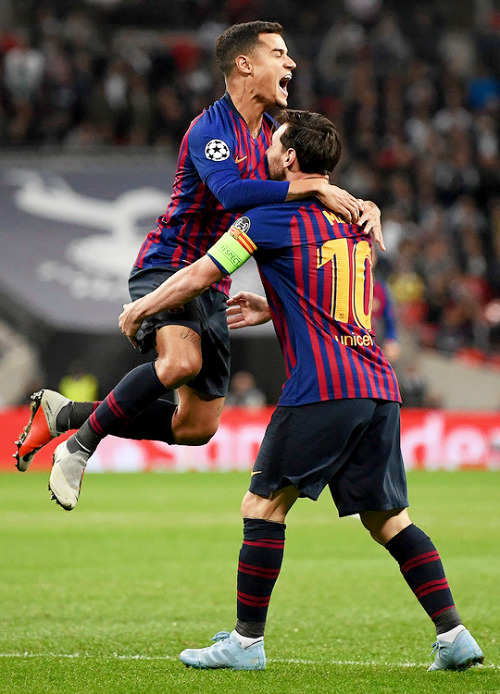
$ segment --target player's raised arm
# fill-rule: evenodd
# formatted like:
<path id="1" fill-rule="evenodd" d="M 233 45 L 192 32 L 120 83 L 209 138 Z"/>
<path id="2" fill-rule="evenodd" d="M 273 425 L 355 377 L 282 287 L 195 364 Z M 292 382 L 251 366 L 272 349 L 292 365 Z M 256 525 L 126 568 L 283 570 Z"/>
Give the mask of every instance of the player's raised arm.
<path id="1" fill-rule="evenodd" d="M 351 223 L 357 223 L 364 210 L 364 201 L 356 198 L 346 191 L 328 182 L 328 177 L 288 181 L 275 179 L 265 180 L 242 177 L 235 160 L 234 144 L 228 139 L 227 143 L 220 139 L 223 135 L 216 130 L 211 123 L 208 127 L 203 118 L 189 132 L 188 142 L 191 159 L 201 179 L 226 210 L 248 210 L 263 205 L 316 197 L 327 207 Z"/>
<path id="2" fill-rule="evenodd" d="M 328 208 L 345 218 L 348 222 L 357 223 L 364 210 L 365 203 L 339 187 L 329 184 L 327 180 L 319 179 L 306 179 L 288 182 L 271 180 L 267 181 L 242 179 L 236 170 L 226 169 L 221 169 L 211 173 L 206 180 L 206 184 L 226 209 L 249 209 L 262 205 L 316 197 Z"/>
<path id="3" fill-rule="evenodd" d="M 246 262 L 257 248 L 251 239 L 245 233 L 243 228 L 247 222 L 245 216 L 234 224 L 209 250 L 207 254 L 191 265 L 177 272 L 166 280 L 155 290 L 135 301 L 124 305 L 124 309 L 119 318 L 119 327 L 135 347 L 137 346 L 135 336 L 143 320 L 148 317 L 165 310 L 169 310 L 189 302 L 201 294 L 213 284 L 233 272 Z"/>

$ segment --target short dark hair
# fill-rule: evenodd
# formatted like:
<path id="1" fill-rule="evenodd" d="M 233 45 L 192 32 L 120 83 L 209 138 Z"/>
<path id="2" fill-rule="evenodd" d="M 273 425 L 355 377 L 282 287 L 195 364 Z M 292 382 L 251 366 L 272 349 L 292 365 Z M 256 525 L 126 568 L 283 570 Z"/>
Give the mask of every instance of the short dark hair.
<path id="1" fill-rule="evenodd" d="M 339 161 L 341 154 L 341 141 L 336 126 L 326 117 L 317 113 L 300 110 L 284 109 L 278 115 L 276 120 L 279 125 L 287 124 L 287 128 L 281 137 L 281 143 L 285 149 L 291 148 L 295 150 L 300 168 L 303 173 L 311 173 L 327 175 L 331 173 Z"/>
<path id="2" fill-rule="evenodd" d="M 243 53 L 251 52 L 257 45 L 259 41 L 259 35 L 264 33 L 273 34 L 282 34 L 283 30 L 282 25 L 276 22 L 258 21 L 251 21 L 253 22 L 242 23 L 231 26 L 226 30 L 216 39 L 215 48 L 215 54 L 216 62 L 223 75 L 227 77 L 231 72 L 235 64 L 235 60 L 237 56 Z"/>

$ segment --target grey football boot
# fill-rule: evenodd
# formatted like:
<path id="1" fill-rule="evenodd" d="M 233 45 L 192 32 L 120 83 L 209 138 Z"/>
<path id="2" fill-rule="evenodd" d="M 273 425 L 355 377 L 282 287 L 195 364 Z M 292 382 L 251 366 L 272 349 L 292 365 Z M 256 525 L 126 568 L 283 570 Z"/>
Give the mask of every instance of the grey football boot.
<path id="1" fill-rule="evenodd" d="M 49 489 L 52 493 L 51 499 L 55 500 L 62 508 L 68 511 L 74 509 L 78 501 L 84 472 L 90 455 L 89 453 L 79 450 L 74 453 L 69 452 L 66 440 L 56 448 L 53 458 L 53 465 L 49 480 Z"/>
<path id="2" fill-rule="evenodd" d="M 484 659 L 483 653 L 477 643 L 468 630 L 464 628 L 456 637 L 453 642 L 440 641 L 439 636 L 433 647 L 433 654 L 436 653 L 434 663 L 428 668 L 428 671 L 443 670 L 465 670 L 471 667 L 482 663 Z"/>

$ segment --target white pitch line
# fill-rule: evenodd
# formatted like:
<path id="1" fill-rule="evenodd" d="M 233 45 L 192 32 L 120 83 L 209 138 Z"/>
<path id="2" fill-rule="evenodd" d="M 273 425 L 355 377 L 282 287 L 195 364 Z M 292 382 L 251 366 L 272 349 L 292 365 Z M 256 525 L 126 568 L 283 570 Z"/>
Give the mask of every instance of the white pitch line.
<path id="1" fill-rule="evenodd" d="M 20 659 L 24 658 L 29 659 L 41 658 L 72 659 L 130 660 L 145 661 L 179 661 L 177 656 L 164 655 L 160 656 L 151 656 L 139 654 L 119 654 L 115 653 L 106 655 L 101 655 L 82 653 L 67 654 L 50 652 L 46 653 L 18 652 L 12 653 L 0 653 L 0 659 L 16 658 Z M 408 662 L 400 663 L 369 661 L 341 660 L 330 660 L 325 662 L 321 662 L 305 659 L 294 659 L 268 658 L 267 663 L 288 664 L 311 665 L 315 666 L 324 664 L 342 666 L 370 667 L 377 666 L 410 668 L 415 667 L 428 667 L 430 663 L 414 663 Z M 478 666 L 483 669 L 500 669 L 500 665 L 490 664 Z"/>

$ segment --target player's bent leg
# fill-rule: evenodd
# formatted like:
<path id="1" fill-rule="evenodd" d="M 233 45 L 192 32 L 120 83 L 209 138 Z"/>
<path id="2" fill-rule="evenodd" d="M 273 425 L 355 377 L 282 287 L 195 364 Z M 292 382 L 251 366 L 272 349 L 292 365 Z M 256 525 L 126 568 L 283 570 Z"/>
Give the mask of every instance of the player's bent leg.
<path id="1" fill-rule="evenodd" d="M 185 445 L 202 445 L 208 442 L 216 432 L 218 428 L 225 398 L 202 393 L 188 386 L 183 386 L 178 389 L 178 405 L 172 420 L 172 431 L 175 444 Z"/>
<path id="2" fill-rule="evenodd" d="M 165 391 L 193 378 L 201 367 L 201 347 L 199 335 L 195 331 L 185 327 L 169 325 L 159 329 L 157 333 L 157 349 L 159 356 L 155 363 L 138 367 L 127 374 L 89 418 L 68 441 L 58 447 L 54 454 L 53 465 L 49 481 L 49 489 L 52 493 L 52 498 L 67 511 L 75 508 L 79 498 L 83 474 L 88 460 L 103 437 L 112 432 L 117 422 L 121 424 L 131 421 L 144 411 Z"/>
<path id="3" fill-rule="evenodd" d="M 233 629 L 233 632 L 222 631 L 217 633 L 212 639 L 215 643 L 208 647 L 200 649 L 186 649 L 181 652 L 179 658 L 188 667 L 193 667 L 201 669 L 218 669 L 223 668 L 237 670 L 264 670 L 266 663 L 263 638 L 249 645 L 245 645 L 245 641 Z"/>
<path id="4" fill-rule="evenodd" d="M 167 389 L 176 389 L 194 378 L 200 370 L 202 365 L 201 338 L 196 331 L 181 325 L 168 325 L 160 328 L 156 334 L 156 346 L 158 357 L 155 363 L 155 368 L 158 378 Z"/>
<path id="5" fill-rule="evenodd" d="M 16 460 L 16 467 L 23 472 L 28 469 L 36 453 L 52 440 L 64 432 L 57 429 L 57 417 L 62 408 L 72 402 L 59 393 L 48 389 L 44 389 L 31 394 L 31 412 L 30 419 L 16 442 L 17 451 L 13 456 Z"/>

